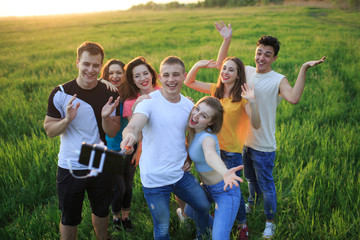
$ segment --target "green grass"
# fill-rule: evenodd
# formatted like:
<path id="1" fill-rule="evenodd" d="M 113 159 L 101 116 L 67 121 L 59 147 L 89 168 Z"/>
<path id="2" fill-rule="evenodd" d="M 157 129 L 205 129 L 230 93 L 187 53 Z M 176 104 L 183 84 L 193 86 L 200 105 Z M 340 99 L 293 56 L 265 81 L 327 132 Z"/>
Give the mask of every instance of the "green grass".
<path id="1" fill-rule="evenodd" d="M 0 239 L 59 239 L 58 226 L 60 213 L 57 209 L 56 184 L 56 169 L 59 138 L 49 139 L 41 126 L 46 113 L 48 95 L 54 86 L 75 78 L 77 74 L 75 62 L 77 46 L 84 41 L 98 41 L 105 49 L 107 59 L 118 58 L 126 62 L 139 55 L 145 56 L 157 70 L 162 59 L 170 55 L 177 55 L 185 61 L 187 72 L 198 59 L 215 59 L 222 40 L 212 24 L 216 21 L 231 22 L 234 32 L 229 54 L 241 58 L 246 65 L 254 65 L 254 52 L 257 39 L 264 34 L 277 36 L 282 43 L 279 56 L 273 68 L 287 76 L 292 86 L 295 82 L 299 69 L 304 62 L 327 56 L 326 62 L 308 71 L 305 91 L 299 104 L 292 105 L 284 101 L 278 108 L 276 137 L 278 147 L 274 172 L 278 196 L 277 233 L 275 239 L 360 239 L 360 187 L 359 138 L 360 101 L 359 97 L 360 81 L 358 73 L 360 50 L 358 42 L 360 35 L 360 13 L 356 12 L 307 7 L 270 6 L 227 9 L 185 10 L 153 12 L 113 12 L 78 15 L 16 18 L 0 18 L 0 137 L 0 203 Z M 152 239 L 152 220 L 142 193 L 138 172 L 135 179 L 132 213 L 135 230 L 131 233 L 118 233 L 110 230 L 113 239 Z M 187 227 L 180 225 L 175 212 L 177 202 L 171 199 L 171 225 L 170 232 L 172 239 L 193 239 L 195 230 L 193 222 Z M 257 206 L 253 214 L 248 216 L 248 222 L 251 233 L 250 239 L 261 239 L 265 218 L 262 206 Z M 91 213 L 87 200 L 83 212 L 83 219 L 78 232 L 78 239 L 95 239 L 91 224 Z M 201 70 L 197 77 L 201 81 L 215 82 L 219 73 L 214 70 Z M 196 101 L 204 95 L 184 86 L 183 94 L 190 96 Z M 244 183 L 241 189 L 246 198 L 249 191 Z M 231 239 L 236 239 L 234 232 Z"/>

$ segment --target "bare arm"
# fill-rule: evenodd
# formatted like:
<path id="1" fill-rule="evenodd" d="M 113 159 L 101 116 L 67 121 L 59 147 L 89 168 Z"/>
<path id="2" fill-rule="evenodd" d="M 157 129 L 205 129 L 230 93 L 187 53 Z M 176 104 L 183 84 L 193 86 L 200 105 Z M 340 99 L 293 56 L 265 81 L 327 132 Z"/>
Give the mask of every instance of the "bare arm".
<path id="1" fill-rule="evenodd" d="M 198 72 L 200 68 L 215 68 L 217 63 L 212 60 L 200 60 L 193 66 L 187 75 L 185 80 L 184 83 L 186 86 L 191 88 L 197 91 L 205 93 L 210 94 L 210 91 L 211 83 L 206 83 L 199 81 L 195 80 L 197 72 Z"/>
<path id="2" fill-rule="evenodd" d="M 115 137 L 121 126 L 120 121 L 120 116 L 110 116 L 110 115 L 116 108 L 119 104 L 120 98 L 119 96 L 112 105 L 112 103 L 113 97 L 110 97 L 107 103 L 103 106 L 101 114 L 102 118 L 102 126 L 104 131 L 108 136 L 112 138 Z"/>
<path id="3" fill-rule="evenodd" d="M 222 63 L 227 56 L 229 47 L 231 42 L 232 35 L 232 31 L 231 24 L 227 24 L 229 25 L 227 27 L 221 20 L 220 23 L 215 23 L 215 27 L 224 39 L 222 44 L 219 50 L 217 60 L 217 67 L 220 71 Z"/>
<path id="4" fill-rule="evenodd" d="M 51 138 L 52 138 L 59 135 L 63 133 L 75 117 L 76 117 L 77 111 L 80 105 L 80 103 L 78 103 L 74 106 L 73 102 L 76 98 L 77 94 L 74 94 L 69 101 L 66 107 L 66 114 L 65 118 L 56 118 L 48 116 L 46 116 L 44 121 L 44 125 L 43 125 L 47 135 Z"/>
<path id="5" fill-rule="evenodd" d="M 325 61 L 325 56 L 320 59 L 321 60 L 315 61 L 310 61 L 303 64 L 299 72 L 298 77 L 293 88 L 290 85 L 287 79 L 285 78 L 282 79 L 280 84 L 279 91 L 280 95 L 287 101 L 292 104 L 296 104 L 299 102 L 303 92 L 305 85 L 305 83 L 306 73 L 308 69 L 319 64 L 320 64 Z"/>
<path id="6" fill-rule="evenodd" d="M 208 136 L 204 138 L 202 142 L 202 146 L 207 164 L 214 170 L 222 176 L 225 183 L 224 190 L 224 192 L 229 185 L 231 189 L 234 185 L 238 187 L 239 185 L 237 181 L 244 182 L 241 178 L 236 175 L 236 171 L 237 171 L 243 168 L 243 165 L 237 167 L 230 170 L 227 169 L 224 163 L 220 157 L 217 153 L 215 147 L 216 143 L 214 139 L 213 138 Z"/>
<path id="7" fill-rule="evenodd" d="M 241 85 L 242 91 L 242 97 L 249 101 L 245 104 L 245 110 L 251 122 L 251 125 L 256 129 L 260 128 L 261 124 L 260 114 L 259 113 L 255 97 L 255 93 L 253 88 L 252 90 L 246 83 L 242 86 Z"/>
<path id="8" fill-rule="evenodd" d="M 138 137 L 148 120 L 148 119 L 145 115 L 140 113 L 135 113 L 132 117 L 126 128 L 124 129 L 122 133 L 123 139 L 121 143 L 120 142 L 120 147 L 121 149 L 125 149 L 125 147 L 129 147 L 132 148 L 138 140 L 139 141 Z M 133 151 L 128 151 L 125 153 L 129 154 Z"/>

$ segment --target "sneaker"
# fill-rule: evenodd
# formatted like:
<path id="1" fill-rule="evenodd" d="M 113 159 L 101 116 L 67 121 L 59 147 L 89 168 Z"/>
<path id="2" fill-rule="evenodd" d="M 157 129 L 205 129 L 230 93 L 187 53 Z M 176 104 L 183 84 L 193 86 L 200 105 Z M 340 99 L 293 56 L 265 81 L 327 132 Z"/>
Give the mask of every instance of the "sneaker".
<path id="1" fill-rule="evenodd" d="M 128 217 L 129 218 L 124 218 L 126 219 L 122 220 L 122 224 L 125 230 L 127 231 L 131 231 L 133 228 L 130 218 Z"/>
<path id="2" fill-rule="evenodd" d="M 121 219 L 117 218 L 116 218 L 114 219 L 113 220 L 113 228 L 116 230 L 121 230 L 122 228 L 122 223 Z"/>
<path id="3" fill-rule="evenodd" d="M 275 223 L 271 222 L 266 222 L 265 229 L 263 233 L 263 237 L 266 239 L 271 239 L 275 233 L 276 226 Z"/>
<path id="4" fill-rule="evenodd" d="M 179 218 L 181 224 L 185 219 L 185 217 L 183 216 L 181 208 L 177 208 L 176 212 Z"/>
<path id="5" fill-rule="evenodd" d="M 238 235 L 237 240 L 248 240 L 249 234 L 247 224 L 242 225 L 244 226 L 240 226 L 239 224 L 238 229 Z"/>
<path id="6" fill-rule="evenodd" d="M 248 203 L 246 203 L 245 206 L 245 210 L 246 214 L 250 214 L 252 211 L 253 206 Z"/>

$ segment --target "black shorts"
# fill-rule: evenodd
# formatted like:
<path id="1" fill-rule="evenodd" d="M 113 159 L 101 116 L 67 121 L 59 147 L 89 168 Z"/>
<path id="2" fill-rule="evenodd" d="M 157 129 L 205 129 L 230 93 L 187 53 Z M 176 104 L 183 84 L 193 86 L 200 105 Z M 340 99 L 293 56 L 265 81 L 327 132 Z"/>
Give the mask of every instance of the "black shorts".
<path id="1" fill-rule="evenodd" d="M 83 179 L 76 179 L 70 174 L 69 170 L 58 167 L 57 180 L 57 186 L 59 205 L 62 214 L 61 217 L 61 224 L 66 225 L 75 226 L 81 223 L 81 215 L 85 191 L 87 192 L 93 214 L 99 217 L 107 217 L 109 213 L 109 208 L 112 197 L 112 183 L 113 175 L 106 173 L 101 173 L 97 176 Z M 83 176 L 88 174 L 90 170 L 73 170 L 73 173 L 77 176 Z"/>

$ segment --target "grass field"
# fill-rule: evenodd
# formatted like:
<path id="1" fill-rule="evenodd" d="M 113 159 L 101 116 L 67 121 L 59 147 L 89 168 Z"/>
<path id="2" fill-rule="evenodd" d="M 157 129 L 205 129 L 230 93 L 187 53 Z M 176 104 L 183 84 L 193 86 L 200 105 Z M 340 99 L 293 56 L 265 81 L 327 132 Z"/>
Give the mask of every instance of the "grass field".
<path id="1" fill-rule="evenodd" d="M 360 160 L 360 126 L 360 79 L 358 74 L 360 50 L 360 13 L 311 7 L 269 6 L 228 9 L 194 10 L 181 10 L 169 12 L 111 12 L 81 15 L 13 18 L 0 18 L 0 132 L 1 136 L 0 147 L 0 239 L 59 239 L 58 225 L 60 214 L 57 208 L 56 185 L 55 179 L 59 138 L 49 139 L 41 126 L 46 113 L 48 95 L 54 86 L 75 78 L 77 74 L 75 62 L 77 46 L 86 40 L 98 42 L 105 48 L 106 59 L 118 58 L 126 62 L 139 55 L 145 56 L 157 70 L 162 59 L 170 55 L 177 55 L 185 61 L 187 72 L 197 60 L 215 58 L 222 40 L 214 27 L 214 22 L 221 20 L 232 25 L 234 33 L 229 53 L 242 59 L 246 65 L 254 65 L 253 58 L 257 40 L 262 34 L 276 35 L 282 43 L 278 59 L 272 68 L 288 77 L 290 84 L 294 84 L 301 65 L 305 62 L 327 56 L 326 62 L 308 71 L 305 91 L 299 104 L 292 105 L 283 101 L 278 108 L 276 137 L 278 146 L 274 175 L 276 183 L 278 200 L 277 229 L 276 239 L 360 239 Z M 135 180 L 132 210 L 132 218 L 136 229 L 131 233 L 120 233 L 109 230 L 113 239 L 152 239 L 152 222 L 142 191 L 137 171 Z M 170 232 L 172 239 L 194 239 L 194 224 L 180 225 L 175 212 L 176 204 L 173 198 L 171 204 L 171 225 Z M 247 216 L 251 239 L 260 239 L 264 226 L 265 217 L 261 206 L 257 206 L 253 214 Z M 78 232 L 78 239 L 95 239 L 91 224 L 89 204 L 86 200 L 83 213 L 83 219 Z M 214 70 L 201 70 L 198 74 L 198 80 L 215 82 L 219 73 Z M 183 93 L 197 101 L 202 95 L 184 86 Z M 242 191 L 246 198 L 248 192 L 247 185 L 242 184 Z"/>

